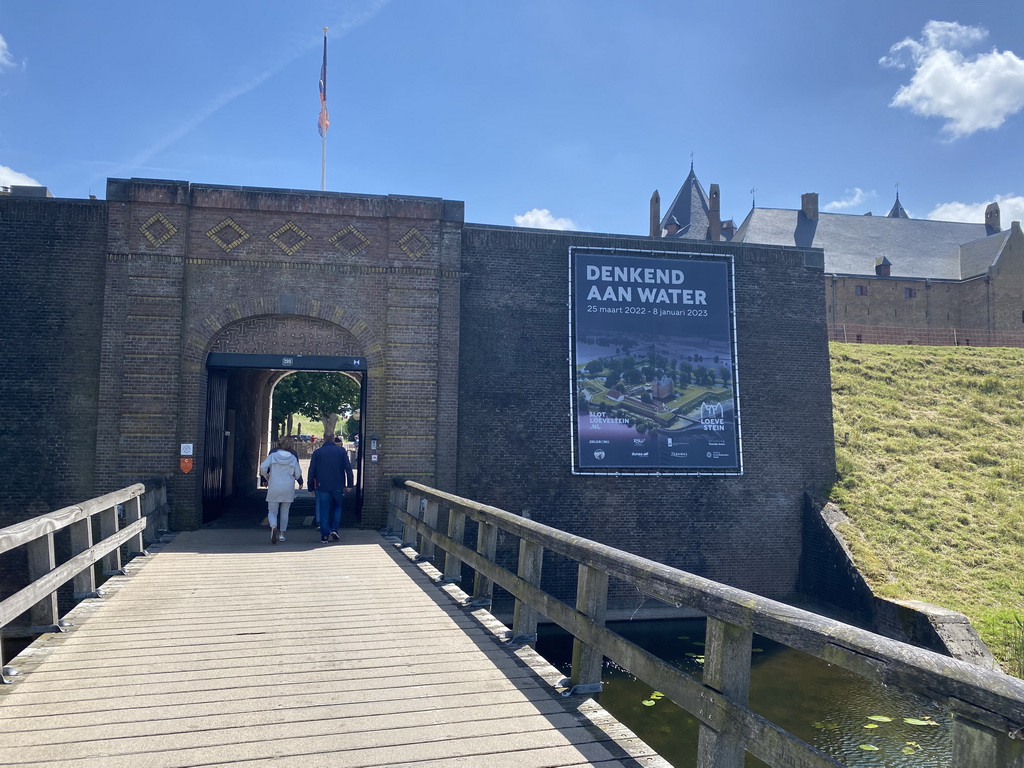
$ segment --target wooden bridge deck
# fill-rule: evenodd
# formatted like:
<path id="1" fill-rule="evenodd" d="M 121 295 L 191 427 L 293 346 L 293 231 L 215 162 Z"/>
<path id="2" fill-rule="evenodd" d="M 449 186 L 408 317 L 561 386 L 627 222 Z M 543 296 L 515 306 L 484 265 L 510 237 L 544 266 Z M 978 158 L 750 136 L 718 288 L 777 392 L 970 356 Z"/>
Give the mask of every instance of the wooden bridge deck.
<path id="1" fill-rule="evenodd" d="M 313 528 L 292 529 L 286 542 L 271 547 L 266 529 L 226 529 L 179 533 L 154 556 L 129 562 L 127 575 L 110 580 L 106 598 L 84 601 L 70 616 L 75 625 L 69 632 L 42 637 L 12 663 L 21 673 L 14 684 L 0 687 L 0 762 L 6 766 L 62 766 L 66 768 L 177 768 L 187 766 L 264 766 L 305 768 L 352 766 L 665 766 L 664 762 L 589 699 L 557 696 L 551 685 L 556 670 L 539 667 L 530 648 L 514 652 L 499 642 L 485 612 L 463 609 L 376 532 L 345 530 L 342 543 L 323 546 Z"/>

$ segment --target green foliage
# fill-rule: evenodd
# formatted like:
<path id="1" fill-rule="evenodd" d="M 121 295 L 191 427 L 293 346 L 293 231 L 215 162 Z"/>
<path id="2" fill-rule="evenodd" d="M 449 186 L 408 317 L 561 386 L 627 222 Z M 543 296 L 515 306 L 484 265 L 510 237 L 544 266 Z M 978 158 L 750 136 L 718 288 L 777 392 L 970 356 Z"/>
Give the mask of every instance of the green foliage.
<path id="1" fill-rule="evenodd" d="M 1022 349 L 835 344 L 831 347 L 833 400 L 838 477 L 830 495 L 852 520 L 844 534 L 861 570 L 877 594 L 899 599 L 922 600 L 965 613 L 1007 671 L 1024 677 L 1024 644 L 1014 618 L 1024 615 L 1024 469 L 1020 455 L 1024 441 L 1024 353 Z"/>
<path id="2" fill-rule="evenodd" d="M 276 385 L 273 395 L 273 419 L 276 424 L 286 419 L 289 414 L 298 413 L 308 418 L 323 422 L 332 416 L 350 412 L 358 408 L 360 387 L 351 377 L 341 373 L 329 372 L 299 371 L 285 377 Z"/>

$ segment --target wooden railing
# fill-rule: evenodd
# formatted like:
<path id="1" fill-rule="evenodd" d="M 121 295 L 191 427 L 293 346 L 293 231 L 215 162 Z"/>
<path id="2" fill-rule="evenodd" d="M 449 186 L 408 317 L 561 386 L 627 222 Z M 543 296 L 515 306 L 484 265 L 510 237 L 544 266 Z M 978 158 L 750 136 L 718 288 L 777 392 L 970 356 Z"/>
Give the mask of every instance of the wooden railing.
<path id="1" fill-rule="evenodd" d="M 26 549 L 29 585 L 0 602 L 0 635 L 7 637 L 22 637 L 61 631 L 57 589 L 73 580 L 73 596 L 77 599 L 100 596 L 102 592 L 97 589 L 97 564 L 102 575 L 113 575 L 122 572 L 122 546 L 126 547 L 128 557 L 145 554 L 145 542 L 157 540 L 160 529 L 166 528 L 166 487 L 161 481 L 148 485 L 140 483 L 0 529 L 0 557 L 22 546 Z M 56 561 L 55 533 L 69 528 L 70 558 L 58 565 Z M 6 667 L 0 649 L 0 681 L 7 683 L 7 674 L 14 671 Z M 29 624 L 13 625 L 18 617 L 28 613 Z M 95 517 L 100 540 L 94 543 L 94 521 Z"/>
<path id="2" fill-rule="evenodd" d="M 949 709 L 952 717 L 952 766 L 959 768 L 1024 768 L 1024 681 L 909 645 L 588 540 L 501 510 L 409 481 L 395 481 L 390 498 L 387 526 L 427 559 L 443 555 L 443 579 L 460 581 L 463 562 L 475 571 L 471 600 L 486 605 L 496 583 L 515 598 L 512 641 L 528 642 L 536 638 L 538 616 L 543 615 L 575 637 L 570 683 L 576 693 L 600 690 L 602 657 L 606 657 L 638 678 L 661 691 L 700 721 L 698 764 L 701 768 L 742 768 L 746 751 L 773 767 L 817 768 L 843 765 L 750 710 L 747 705 L 754 633 L 854 672 L 866 680 L 915 692 Z M 697 680 L 605 628 L 609 578 L 614 578 L 666 603 L 693 608 L 708 617 L 703 681 Z M 540 589 L 545 549 L 579 564 L 575 607 Z M 499 530 L 519 540 L 518 568 L 515 574 L 495 562 Z M 476 548 L 464 546 L 466 518 L 477 523 Z M 438 521 L 446 518 L 446 532 L 439 530 Z"/>

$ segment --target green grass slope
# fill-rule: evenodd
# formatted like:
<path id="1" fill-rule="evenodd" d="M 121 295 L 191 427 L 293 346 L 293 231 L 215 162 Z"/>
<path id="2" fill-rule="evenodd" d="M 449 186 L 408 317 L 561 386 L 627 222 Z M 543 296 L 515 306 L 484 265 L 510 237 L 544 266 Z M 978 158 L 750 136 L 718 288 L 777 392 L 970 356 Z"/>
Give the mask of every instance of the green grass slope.
<path id="1" fill-rule="evenodd" d="M 838 477 L 830 496 L 852 520 L 844 534 L 860 569 L 878 595 L 900 599 L 921 600 L 965 613 L 1007 672 L 1024 677 L 1024 419 L 1024 349 L 899 346 L 831 344 L 832 378 Z"/>

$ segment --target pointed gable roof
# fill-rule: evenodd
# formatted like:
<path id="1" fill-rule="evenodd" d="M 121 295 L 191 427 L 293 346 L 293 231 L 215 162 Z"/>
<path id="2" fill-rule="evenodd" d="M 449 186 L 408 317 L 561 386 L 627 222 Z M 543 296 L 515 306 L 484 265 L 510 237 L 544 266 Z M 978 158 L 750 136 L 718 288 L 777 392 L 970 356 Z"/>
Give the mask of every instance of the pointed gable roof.
<path id="1" fill-rule="evenodd" d="M 679 228 L 677 233 L 665 235 L 671 238 L 696 239 L 708 239 L 710 223 L 710 209 L 708 196 L 696 176 L 691 162 L 689 174 L 661 221 L 661 230 L 667 230 L 670 223 L 675 223 Z"/>
<path id="2" fill-rule="evenodd" d="M 901 204 L 899 198 L 899 193 L 897 192 L 894 204 L 887 215 L 887 218 L 898 218 L 909 219 L 909 216 Z"/>

